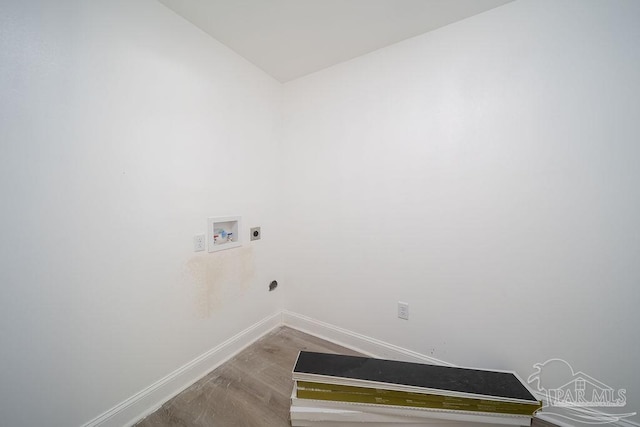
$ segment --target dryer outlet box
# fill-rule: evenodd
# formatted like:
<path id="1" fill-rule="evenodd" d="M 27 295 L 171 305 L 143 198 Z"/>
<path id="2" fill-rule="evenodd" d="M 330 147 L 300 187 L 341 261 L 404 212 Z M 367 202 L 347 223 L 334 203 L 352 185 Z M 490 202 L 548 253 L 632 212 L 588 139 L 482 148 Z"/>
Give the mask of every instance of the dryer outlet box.
<path id="1" fill-rule="evenodd" d="M 251 241 L 256 240 L 260 240 L 261 238 L 261 231 L 260 227 L 252 227 L 254 228 L 250 228 L 250 239 Z"/>

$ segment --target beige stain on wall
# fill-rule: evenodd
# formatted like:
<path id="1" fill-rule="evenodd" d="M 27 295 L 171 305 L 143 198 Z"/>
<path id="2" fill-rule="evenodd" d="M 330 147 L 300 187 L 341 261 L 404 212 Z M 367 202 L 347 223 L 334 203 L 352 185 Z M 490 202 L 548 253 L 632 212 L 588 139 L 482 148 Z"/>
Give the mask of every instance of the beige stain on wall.
<path id="1" fill-rule="evenodd" d="M 195 310 L 198 318 L 208 318 L 227 301 L 238 298 L 244 294 L 249 288 L 255 273 L 255 263 L 253 249 L 249 247 L 242 247 L 191 257 L 186 264 L 186 272 L 194 288 Z"/>

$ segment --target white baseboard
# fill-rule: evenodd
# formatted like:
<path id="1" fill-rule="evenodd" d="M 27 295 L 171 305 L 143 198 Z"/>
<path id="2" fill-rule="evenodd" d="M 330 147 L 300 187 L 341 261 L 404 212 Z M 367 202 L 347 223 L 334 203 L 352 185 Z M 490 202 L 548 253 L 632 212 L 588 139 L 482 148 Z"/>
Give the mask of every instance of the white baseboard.
<path id="1" fill-rule="evenodd" d="M 184 365 L 173 372 L 83 425 L 83 427 L 119 427 L 132 425 L 159 408 L 162 404 L 182 391 L 245 348 L 272 330 L 282 325 L 282 317 L 280 311 L 258 322 Z"/>
<path id="2" fill-rule="evenodd" d="M 198 357 L 85 424 L 81 427 L 111 427 L 130 426 L 156 410 L 165 402 L 179 393 L 257 340 L 279 326 L 287 326 L 373 357 L 414 362 L 419 362 L 450 366 L 456 365 L 437 359 L 308 317 L 291 311 L 283 310 L 264 319 L 244 330 Z M 555 417 L 541 414 L 540 418 L 551 422 L 561 427 L 568 427 L 573 425 L 562 421 Z M 625 419 L 609 424 L 621 427 L 640 427 L 637 423 Z"/>
<path id="3" fill-rule="evenodd" d="M 391 344 L 366 336 L 323 322 L 319 321 L 303 315 L 289 311 L 283 309 L 282 314 L 283 325 L 293 328 L 362 353 L 371 357 L 382 358 L 412 362 L 418 362 L 449 366 L 454 366 L 453 364 L 437 359 Z"/>
<path id="4" fill-rule="evenodd" d="M 119 427 L 132 425 L 159 408 L 162 404 L 182 391 L 245 348 L 275 328 L 285 325 L 324 339 L 373 357 L 448 365 L 448 363 L 350 331 L 286 310 L 265 318 L 203 354 L 83 425 L 82 427 Z"/>

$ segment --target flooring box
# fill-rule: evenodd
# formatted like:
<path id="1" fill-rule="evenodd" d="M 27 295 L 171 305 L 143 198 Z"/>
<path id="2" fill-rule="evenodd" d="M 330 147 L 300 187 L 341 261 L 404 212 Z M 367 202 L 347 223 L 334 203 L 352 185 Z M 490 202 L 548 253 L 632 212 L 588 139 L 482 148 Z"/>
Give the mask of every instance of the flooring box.
<path id="1" fill-rule="evenodd" d="M 462 412 L 485 413 L 531 417 L 542 405 L 514 372 L 493 371 L 443 366 L 351 356 L 308 352 L 301 351 L 293 370 L 293 378 L 296 383 L 296 398 L 324 401 L 332 401 L 418 408 Z"/>
<path id="2" fill-rule="evenodd" d="M 480 427 L 485 426 L 530 426 L 532 417 L 519 415 L 475 413 L 471 412 L 406 407 L 383 405 L 307 399 L 297 397 L 295 386 L 291 398 L 291 419 L 292 425 L 308 425 L 312 422 L 319 426 L 325 423 L 347 423 L 363 425 L 386 425 L 386 423 L 403 427 L 407 427 L 415 425 L 430 426 L 444 425 L 449 426 L 467 426 L 471 425 Z"/>

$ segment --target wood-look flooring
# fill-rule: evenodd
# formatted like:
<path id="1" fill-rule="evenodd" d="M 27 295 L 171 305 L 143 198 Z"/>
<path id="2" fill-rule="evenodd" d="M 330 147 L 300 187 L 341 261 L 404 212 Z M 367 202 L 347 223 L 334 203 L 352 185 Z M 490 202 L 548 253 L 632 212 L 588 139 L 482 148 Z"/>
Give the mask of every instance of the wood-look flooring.
<path id="1" fill-rule="evenodd" d="M 290 427 L 289 414 L 291 393 L 293 386 L 291 374 L 294 363 L 300 350 L 357 355 L 358 353 L 335 344 L 287 327 L 281 327 L 268 334 L 164 404 L 155 412 L 136 424 L 137 427 L 230 427 L 238 426 L 247 427 Z M 532 426 L 543 427 L 553 426 L 535 418 Z"/>

